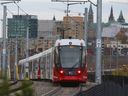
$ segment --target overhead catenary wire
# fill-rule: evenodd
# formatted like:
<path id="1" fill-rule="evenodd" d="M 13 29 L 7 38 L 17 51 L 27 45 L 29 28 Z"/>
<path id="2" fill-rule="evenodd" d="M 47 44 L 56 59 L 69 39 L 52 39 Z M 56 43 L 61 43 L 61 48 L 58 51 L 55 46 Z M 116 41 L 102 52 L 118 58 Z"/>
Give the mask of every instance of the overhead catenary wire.
<path id="1" fill-rule="evenodd" d="M 21 8 L 17 3 L 17 2 L 14 1 L 14 3 L 18 8 L 19 9 L 24 13 L 26 14 L 24 15 L 28 15 L 28 13 Z"/>
<path id="2" fill-rule="evenodd" d="M 28 13 L 21 8 L 17 3 L 16 1 L 12 2 L 5 2 L 1 3 L 2 7 L 4 5 L 2 4 L 11 3 L 15 4 L 18 8 L 19 9 L 24 13 L 26 14 L 24 15 L 28 15 Z M 7 8 L 8 12 L 12 14 L 13 15 L 15 14 Z M 19 12 L 18 11 L 18 13 L 19 13 Z"/>

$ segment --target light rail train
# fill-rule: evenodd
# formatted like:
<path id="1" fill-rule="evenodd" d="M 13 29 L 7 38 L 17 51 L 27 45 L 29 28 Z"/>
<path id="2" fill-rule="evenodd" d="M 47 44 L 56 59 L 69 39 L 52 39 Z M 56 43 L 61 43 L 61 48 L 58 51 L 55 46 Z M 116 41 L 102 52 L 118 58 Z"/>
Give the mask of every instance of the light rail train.
<path id="1" fill-rule="evenodd" d="M 27 75 L 29 79 L 49 79 L 53 81 L 54 82 L 72 82 L 85 83 L 87 80 L 87 68 L 86 59 L 85 44 L 84 40 L 74 39 L 59 39 L 55 42 L 55 46 L 47 50 L 29 57 L 25 59 L 20 60 L 18 65 L 18 69 L 19 79 L 24 79 Z M 26 62 L 28 66 L 26 67 Z"/>

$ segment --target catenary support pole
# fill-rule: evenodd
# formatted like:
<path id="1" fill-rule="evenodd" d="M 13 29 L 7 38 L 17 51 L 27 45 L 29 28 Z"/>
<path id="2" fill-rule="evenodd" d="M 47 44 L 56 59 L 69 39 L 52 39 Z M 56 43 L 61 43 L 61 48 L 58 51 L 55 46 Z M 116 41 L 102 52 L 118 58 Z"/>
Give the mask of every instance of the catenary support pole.
<path id="1" fill-rule="evenodd" d="M 97 84 L 101 84 L 101 46 L 102 42 L 101 33 L 102 33 L 101 29 L 102 15 L 102 0 L 97 0 L 97 28 L 96 41 L 96 70 L 95 81 Z"/>
<path id="2" fill-rule="evenodd" d="M 85 8 L 84 19 L 84 30 L 85 28 L 84 32 L 85 30 L 84 34 L 85 46 L 87 50 L 87 42 L 88 32 L 87 34 L 88 28 L 88 10 L 89 9 Z"/>
<path id="3" fill-rule="evenodd" d="M 29 16 L 27 15 L 26 14 L 27 18 L 26 16 L 27 20 L 27 23 L 26 27 L 27 25 L 26 32 L 27 30 L 26 37 L 26 58 L 30 57 L 29 56 Z M 25 70 L 25 79 L 28 80 L 29 78 L 29 69 L 28 66 L 29 68 L 29 63 L 27 62 L 26 61 Z"/>
<path id="4" fill-rule="evenodd" d="M 5 6 L 3 6 L 3 59 L 2 63 L 3 61 L 2 66 L 2 77 L 3 75 L 6 79 L 7 73 L 7 68 L 6 55 L 6 21 L 7 11 L 7 7 Z"/>

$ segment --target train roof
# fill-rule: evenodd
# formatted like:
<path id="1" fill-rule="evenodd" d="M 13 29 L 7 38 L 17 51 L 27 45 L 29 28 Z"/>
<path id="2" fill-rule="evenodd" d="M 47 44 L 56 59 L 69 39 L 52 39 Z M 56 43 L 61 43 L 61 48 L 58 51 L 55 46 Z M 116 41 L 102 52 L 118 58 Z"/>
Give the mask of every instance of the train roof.
<path id="1" fill-rule="evenodd" d="M 24 59 L 18 61 L 20 62 L 18 64 L 20 65 L 33 60 L 37 59 L 50 53 L 51 53 L 54 48 L 55 47 L 53 47 L 49 49 L 34 55 Z"/>
<path id="2" fill-rule="evenodd" d="M 82 39 L 59 39 L 55 42 L 55 46 L 62 46 L 67 45 L 71 45 L 82 46 L 80 45 L 85 46 L 85 41 Z"/>

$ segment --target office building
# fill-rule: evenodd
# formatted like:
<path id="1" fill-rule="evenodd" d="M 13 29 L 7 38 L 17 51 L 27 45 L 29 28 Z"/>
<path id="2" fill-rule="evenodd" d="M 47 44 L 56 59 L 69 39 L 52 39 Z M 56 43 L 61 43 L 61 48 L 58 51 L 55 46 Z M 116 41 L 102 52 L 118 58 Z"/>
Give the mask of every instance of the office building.
<path id="1" fill-rule="evenodd" d="M 27 29 L 28 27 L 29 37 L 30 38 L 37 38 L 38 30 L 37 32 L 38 24 L 37 16 L 33 15 L 13 15 L 13 18 L 8 18 L 8 28 L 7 37 L 10 38 L 17 38 L 15 37 L 22 38 L 26 38 L 27 33 Z"/>

